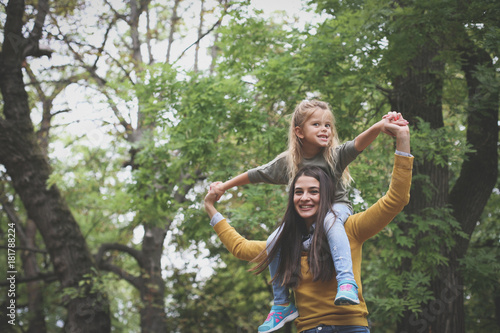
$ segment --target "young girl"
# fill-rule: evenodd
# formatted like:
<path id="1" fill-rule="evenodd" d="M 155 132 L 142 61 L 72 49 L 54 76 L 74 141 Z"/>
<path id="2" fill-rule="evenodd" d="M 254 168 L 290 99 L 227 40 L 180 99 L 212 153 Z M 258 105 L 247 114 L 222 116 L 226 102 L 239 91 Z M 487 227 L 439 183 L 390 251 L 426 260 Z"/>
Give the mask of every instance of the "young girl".
<path id="1" fill-rule="evenodd" d="M 359 304 L 358 289 L 352 270 L 352 263 L 349 242 L 343 225 L 352 212 L 352 207 L 347 196 L 346 186 L 350 178 L 346 168 L 368 145 L 372 143 L 384 127 L 384 122 L 392 120 L 398 120 L 399 116 L 396 112 L 391 112 L 380 121 L 356 137 L 354 141 L 349 141 L 339 146 L 334 117 L 327 103 L 314 100 L 300 102 L 294 111 L 290 124 L 288 149 L 279 155 L 272 161 L 262 166 L 250 170 L 224 183 L 218 182 L 212 183 L 211 188 L 217 195 L 217 201 L 226 190 L 233 187 L 253 183 L 287 184 L 293 179 L 300 168 L 307 166 L 318 166 L 325 170 L 334 181 L 335 187 L 335 204 L 324 220 L 324 227 L 334 264 L 338 286 L 337 294 L 335 300 L 335 305 L 354 305 Z M 287 322 L 297 318 L 298 313 L 293 303 L 290 303 L 288 290 L 280 280 L 274 278 L 279 265 L 279 252 L 269 264 L 272 280 L 274 299 L 274 305 L 264 323 L 257 330 L 262 333 L 275 331 L 280 328 Z M 279 227 L 267 240 L 267 251 L 270 252 L 281 230 Z M 406 125 L 406 121 L 402 119 L 401 126 Z M 308 210 L 307 206 L 302 208 Z"/>

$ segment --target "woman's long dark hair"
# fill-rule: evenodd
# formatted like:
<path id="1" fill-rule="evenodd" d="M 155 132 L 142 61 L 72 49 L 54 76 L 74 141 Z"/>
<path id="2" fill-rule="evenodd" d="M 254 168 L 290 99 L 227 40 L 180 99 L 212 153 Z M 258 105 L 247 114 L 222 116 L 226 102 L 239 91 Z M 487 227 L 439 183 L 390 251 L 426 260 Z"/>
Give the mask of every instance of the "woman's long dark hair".
<path id="1" fill-rule="evenodd" d="M 302 277 L 301 270 L 301 261 L 303 236 L 309 235 L 309 231 L 305 221 L 297 212 L 294 205 L 294 191 L 297 180 L 302 176 L 307 176 L 312 177 L 319 181 L 320 185 L 320 201 L 310 248 L 308 259 L 309 268 L 313 276 L 314 281 L 320 280 L 325 281 L 330 280 L 334 275 L 335 271 L 326 234 L 324 223 L 325 216 L 332 208 L 334 201 L 334 196 L 335 190 L 333 181 L 330 178 L 321 168 L 312 166 L 303 168 L 298 171 L 291 184 L 289 193 L 288 204 L 285 214 L 278 228 L 282 228 L 271 250 L 267 253 L 267 247 L 255 260 L 259 263 L 252 270 L 257 274 L 265 270 L 271 261 L 280 253 L 280 259 L 276 275 L 273 279 L 280 279 L 285 287 L 293 288 L 298 286 Z"/>

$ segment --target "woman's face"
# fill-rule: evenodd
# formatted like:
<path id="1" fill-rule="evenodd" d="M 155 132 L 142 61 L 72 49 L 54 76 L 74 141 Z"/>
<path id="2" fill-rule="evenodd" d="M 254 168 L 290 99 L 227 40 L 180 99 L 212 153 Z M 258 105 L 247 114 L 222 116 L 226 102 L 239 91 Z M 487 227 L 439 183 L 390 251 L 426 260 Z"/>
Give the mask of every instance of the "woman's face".
<path id="1" fill-rule="evenodd" d="M 320 197 L 320 184 L 318 180 L 312 177 L 303 175 L 298 178 L 295 184 L 294 189 L 294 195 L 293 199 L 296 212 L 304 219 L 309 226 L 315 221 L 319 209 Z"/>

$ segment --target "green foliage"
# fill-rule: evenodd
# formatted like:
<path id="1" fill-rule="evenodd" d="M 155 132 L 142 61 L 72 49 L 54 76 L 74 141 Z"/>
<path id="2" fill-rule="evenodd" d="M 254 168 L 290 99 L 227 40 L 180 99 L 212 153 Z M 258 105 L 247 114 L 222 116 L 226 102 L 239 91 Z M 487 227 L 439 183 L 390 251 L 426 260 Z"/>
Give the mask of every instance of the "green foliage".
<path id="1" fill-rule="evenodd" d="M 269 274 L 262 274 L 258 276 L 253 276 L 248 271 L 250 264 L 237 260 L 226 251 L 221 254 L 221 260 L 224 264 L 216 268 L 214 273 L 207 281 L 197 282 L 195 273 L 183 273 L 178 270 L 174 271 L 171 298 L 167 311 L 170 320 L 181 332 L 188 331 L 194 324 L 199 332 L 254 332 L 256 327 L 262 323 L 268 313 L 272 296 L 267 282 L 269 278 Z"/>
<path id="2" fill-rule="evenodd" d="M 86 143 L 73 143 L 68 149 L 69 156 L 74 158 L 62 159 L 54 159 L 52 164 L 54 171 L 49 180 L 49 185 L 56 179 L 59 188 L 66 199 L 81 229 L 83 234 L 91 248 L 96 247 L 105 242 L 113 242 L 122 228 L 127 228 L 132 212 L 127 204 L 131 202 L 132 198 L 126 191 L 126 184 L 130 176 L 128 171 L 122 169 L 124 149 L 121 142 L 117 141 L 104 148 L 89 148 Z M 126 234 L 121 234 L 122 240 L 130 239 Z"/>
<path id="3" fill-rule="evenodd" d="M 470 146 L 468 146 L 466 142 L 457 140 L 457 132 L 455 128 L 451 127 L 443 127 L 436 129 L 431 129 L 429 123 L 418 117 L 418 130 L 412 136 L 412 151 L 422 159 L 442 167 L 455 164 L 464 160 L 467 153 L 473 152 Z"/>
<path id="4" fill-rule="evenodd" d="M 93 29 L 107 30 L 113 11 L 105 10 L 87 31 L 77 9 L 91 5 L 72 1 L 54 3 L 53 15 L 64 17 L 68 36 L 81 46 L 81 54 L 97 64 L 106 63 L 105 88 L 98 87 L 104 96 L 91 95 L 93 106 L 104 100 L 124 114 L 115 114 L 119 121 L 138 110 L 141 116 L 137 123 L 143 137 L 131 146 L 121 140 L 131 133 L 128 127 L 123 134 L 111 129 L 106 133 L 114 138 L 102 148 L 90 148 L 73 137 L 56 134 L 53 140 L 65 146 L 69 158 L 51 160 L 54 172 L 46 186 L 58 184 L 93 252 L 104 242 L 118 242 L 139 248 L 134 232 L 142 224 L 169 226 L 169 256 L 190 252 L 200 259 L 209 259 L 214 266 L 214 274 L 203 281 L 194 271 L 201 269 L 200 263 L 180 268 L 166 267 L 163 271 L 167 287 L 167 315 L 170 328 L 182 332 L 196 328 L 201 332 L 253 332 L 268 312 L 271 298 L 268 272 L 256 277 L 247 271 L 252 266 L 232 258 L 214 236 L 201 203 L 211 181 L 226 180 L 272 159 L 285 149 L 289 115 L 299 100 L 313 97 L 327 101 L 335 112 L 337 130 L 342 141 L 352 139 L 389 110 L 388 99 L 393 88 L 389 78 L 406 70 L 408 62 L 429 38 L 443 47 L 436 60 L 446 62 L 443 97 L 444 127 L 436 130 L 421 120 L 412 126 L 412 153 L 418 158 L 450 169 L 452 186 L 469 149 L 465 136 L 467 90 L 461 68 L 461 55 L 453 49 L 462 42 L 456 32 L 462 29 L 479 45 L 496 57 L 500 54 L 499 6 L 491 1 L 454 2 L 412 1 L 396 3 L 377 0 L 307 1 L 326 16 L 300 30 L 292 20 L 278 14 L 270 18 L 242 7 L 231 12 L 231 19 L 219 29 L 217 66 L 214 73 L 190 73 L 166 64 L 138 64 L 131 60 L 128 31 L 110 37 L 108 43 L 119 49 L 113 56 L 105 57 L 107 50 L 89 46 Z M 449 264 L 445 254 L 463 234 L 448 208 L 423 210 L 418 216 L 402 214 L 375 238 L 365 244 L 363 267 L 363 293 L 367 301 L 374 332 L 390 330 L 405 310 L 421 315 L 421 304 L 432 299 L 430 283 L 438 268 Z M 467 330 L 473 332 L 496 330 L 492 310 L 499 295 L 498 264 L 500 255 L 498 244 L 499 197 L 496 189 L 472 237 L 469 252 L 462 262 L 466 286 Z M 251 185 L 229 191 L 217 205 L 246 238 L 265 240 L 283 215 L 287 194 L 284 186 Z M 357 212 L 372 204 L 386 192 L 392 168 L 393 140 L 382 134 L 351 166 L 354 182 L 351 195 Z M 105 274 L 98 286 L 106 289 L 110 297 L 114 331 L 138 332 L 140 302 L 137 291 L 115 275 Z M 43 285 L 48 327 L 53 328 L 65 318 L 65 311 L 56 296 L 61 296 L 58 283 Z M 147 33 L 157 43 L 168 37 L 167 24 L 171 9 L 162 4 L 152 3 L 150 14 L 156 14 L 157 22 Z M 46 69 L 50 76 L 68 76 L 78 73 L 79 84 L 90 85 L 96 78 L 73 63 L 70 68 Z M 139 274 L 137 264 L 128 255 L 113 253 L 113 261 L 132 274 Z M 426 177 L 416 174 L 413 179 L 430 199 L 434 192 Z M 479 68 L 478 78 L 486 86 L 496 86 L 498 79 Z M 59 38 L 56 22 L 50 22 L 46 30 L 50 40 Z M 46 254 L 36 257 L 44 272 L 51 270 Z M 27 304 L 27 285 L 19 285 L 19 303 Z M 129 9 L 123 4 L 116 4 L 118 13 L 126 15 Z M 20 323 L 26 324 L 28 316 L 22 308 L 19 314 Z M 17 212 L 26 219 L 22 206 L 15 197 Z M 30 90 L 30 97 L 37 106 L 38 95 Z M 79 289 L 64 291 L 71 296 L 79 295 Z M 411 262 L 409 271 L 402 271 L 401 265 Z M 201 249 L 204 245 L 210 251 L 204 258 Z M 35 12 L 28 2 L 30 19 Z M 135 154 L 129 162 L 129 150 Z M 80 288 L 89 282 L 82 279 Z M 2 212 L 0 222 L 7 221 Z"/>
<path id="5" fill-rule="evenodd" d="M 427 208 L 418 215 L 408 216 L 402 213 L 383 231 L 376 236 L 374 240 L 365 244 L 363 275 L 364 279 L 364 294 L 373 315 L 372 319 L 375 325 L 394 325 L 406 309 L 418 315 L 422 310 L 422 305 L 435 298 L 430 290 L 430 280 L 439 275 L 439 266 L 448 265 L 448 258 L 441 255 L 452 248 L 455 237 L 466 237 L 453 217 L 449 209 L 441 208 Z M 409 270 L 401 271 L 404 262 L 411 264 Z M 391 289 L 391 293 L 386 292 Z"/>

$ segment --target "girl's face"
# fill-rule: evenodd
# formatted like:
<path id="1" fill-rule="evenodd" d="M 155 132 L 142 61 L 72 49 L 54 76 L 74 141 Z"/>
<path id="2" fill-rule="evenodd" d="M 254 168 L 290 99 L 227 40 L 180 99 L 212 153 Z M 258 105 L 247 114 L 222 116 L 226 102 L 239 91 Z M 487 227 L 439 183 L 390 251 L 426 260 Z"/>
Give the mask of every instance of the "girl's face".
<path id="1" fill-rule="evenodd" d="M 297 126 L 295 130 L 298 137 L 302 140 L 303 148 L 304 150 L 313 152 L 329 146 L 332 139 L 332 123 L 327 110 L 317 109 L 313 113 L 304 123 L 301 127 Z"/>
<path id="2" fill-rule="evenodd" d="M 319 181 L 315 178 L 308 176 L 303 175 L 298 178 L 295 184 L 294 189 L 294 194 L 293 198 L 295 210 L 306 222 L 309 227 L 316 219 L 317 214 L 319 209 L 320 197 L 320 185 Z"/>

